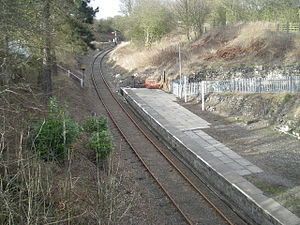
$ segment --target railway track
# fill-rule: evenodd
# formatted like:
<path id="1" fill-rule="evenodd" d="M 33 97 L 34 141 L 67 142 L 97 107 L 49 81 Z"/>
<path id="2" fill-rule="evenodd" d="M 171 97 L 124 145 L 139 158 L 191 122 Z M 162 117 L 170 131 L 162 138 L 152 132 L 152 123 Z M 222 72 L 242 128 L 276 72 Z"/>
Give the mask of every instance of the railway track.
<path id="1" fill-rule="evenodd" d="M 162 145 L 145 127 L 131 111 L 122 103 L 111 89 L 107 80 L 106 80 L 101 67 L 103 59 L 111 50 L 109 49 L 98 54 L 93 61 L 91 79 L 100 101 L 103 105 L 112 121 L 135 154 L 146 169 L 156 182 L 161 189 L 184 219 L 187 224 L 194 225 L 199 224 L 210 225 L 221 225 L 225 224 L 234 225 L 246 225 L 247 223 L 243 220 L 227 205 L 223 202 L 202 183 L 186 166 L 171 153 L 168 148 Z"/>

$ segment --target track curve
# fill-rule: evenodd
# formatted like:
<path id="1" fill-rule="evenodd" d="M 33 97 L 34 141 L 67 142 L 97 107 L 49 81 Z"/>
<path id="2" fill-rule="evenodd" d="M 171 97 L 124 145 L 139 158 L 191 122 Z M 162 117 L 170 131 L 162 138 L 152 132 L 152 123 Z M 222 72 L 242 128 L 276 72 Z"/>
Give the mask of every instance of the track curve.
<path id="1" fill-rule="evenodd" d="M 165 153 L 167 150 L 158 144 L 154 136 L 145 131 L 140 122 L 137 121 L 132 112 L 128 111 L 118 99 L 111 89 L 108 82 L 105 78 L 101 68 L 103 58 L 113 49 L 107 49 L 97 55 L 92 64 L 92 70 L 91 79 L 100 101 L 103 105 L 112 121 L 128 144 L 141 162 L 184 219 L 187 224 L 212 224 L 216 225 L 227 224 L 245 225 L 246 223 L 235 214 L 230 208 L 225 210 L 228 216 L 222 210 L 225 206 L 219 207 L 200 189 L 198 184 L 194 184 L 193 178 L 191 179 L 185 170 L 188 168 L 182 169 L 182 165 L 178 166 L 174 159 L 170 159 L 170 155 Z"/>

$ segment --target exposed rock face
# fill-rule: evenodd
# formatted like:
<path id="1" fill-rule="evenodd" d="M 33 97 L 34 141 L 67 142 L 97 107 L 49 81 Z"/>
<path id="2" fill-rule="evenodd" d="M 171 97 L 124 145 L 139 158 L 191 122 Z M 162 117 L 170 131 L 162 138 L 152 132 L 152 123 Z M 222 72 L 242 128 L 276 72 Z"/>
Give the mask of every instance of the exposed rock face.
<path id="1" fill-rule="evenodd" d="M 300 64 L 294 64 L 296 65 L 276 66 L 263 66 L 261 65 L 253 67 L 241 67 L 237 68 L 225 69 L 221 67 L 218 69 L 203 69 L 195 74 L 190 76 L 190 81 L 200 81 L 204 79 L 207 80 L 217 80 L 237 78 L 246 78 L 261 77 L 276 78 L 286 76 L 296 76 L 300 75 Z"/>
<path id="2" fill-rule="evenodd" d="M 298 131 L 300 128 L 300 94 L 290 94 L 286 93 L 282 94 L 232 94 L 228 93 L 226 94 L 212 94 L 207 96 L 207 100 L 206 104 L 209 109 L 213 109 L 218 113 L 226 116 L 233 117 L 237 118 L 248 124 L 259 121 L 266 121 L 269 125 L 284 126 L 284 125 L 289 127 L 289 129 Z"/>

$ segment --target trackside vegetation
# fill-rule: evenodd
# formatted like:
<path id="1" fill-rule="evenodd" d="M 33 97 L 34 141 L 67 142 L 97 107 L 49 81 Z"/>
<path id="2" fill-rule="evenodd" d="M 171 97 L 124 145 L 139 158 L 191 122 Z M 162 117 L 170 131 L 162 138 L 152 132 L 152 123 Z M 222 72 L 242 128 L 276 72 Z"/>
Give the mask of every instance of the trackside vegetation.
<path id="1" fill-rule="evenodd" d="M 108 158 L 113 150 L 114 146 L 112 142 L 112 138 L 108 130 L 107 118 L 103 116 L 95 117 L 97 116 L 92 116 L 87 119 L 84 124 L 84 129 L 90 136 L 88 143 L 88 147 L 93 150 L 95 151 L 96 156 L 96 160 L 99 164 L 99 160 L 103 160 Z"/>
<path id="2" fill-rule="evenodd" d="M 80 128 L 78 124 L 71 118 L 69 114 L 64 107 L 58 105 L 56 98 L 51 98 L 50 102 L 49 111 L 46 117 L 39 121 L 33 128 L 33 133 L 32 148 L 36 151 L 38 155 L 41 159 L 49 161 L 56 160 L 65 160 L 67 157 L 68 149 L 70 146 L 76 139 L 80 132 Z"/>
<path id="3" fill-rule="evenodd" d="M 107 118 L 103 116 L 98 117 L 94 116 L 90 116 L 92 117 L 87 118 L 83 126 L 83 128 L 86 132 L 91 133 L 99 131 L 107 130 L 108 128 L 107 122 Z"/>

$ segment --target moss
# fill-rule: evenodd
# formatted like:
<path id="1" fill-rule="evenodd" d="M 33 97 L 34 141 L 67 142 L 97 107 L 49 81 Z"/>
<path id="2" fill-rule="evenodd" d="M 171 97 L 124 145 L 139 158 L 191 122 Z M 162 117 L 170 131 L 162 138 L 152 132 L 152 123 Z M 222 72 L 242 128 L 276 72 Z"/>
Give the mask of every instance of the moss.
<path id="1" fill-rule="evenodd" d="M 224 97 L 228 97 L 233 95 L 233 93 L 227 93 L 223 94 Z"/>
<path id="2" fill-rule="evenodd" d="M 272 187 L 264 183 L 256 183 L 255 186 L 256 186 L 265 193 L 272 196 L 277 195 L 284 192 L 286 189 L 285 187 L 281 186 L 276 187 Z"/>
<path id="3" fill-rule="evenodd" d="M 292 94 L 288 93 L 287 93 L 283 95 L 279 95 L 277 101 L 280 102 L 286 102 L 290 100 L 293 96 Z"/>

